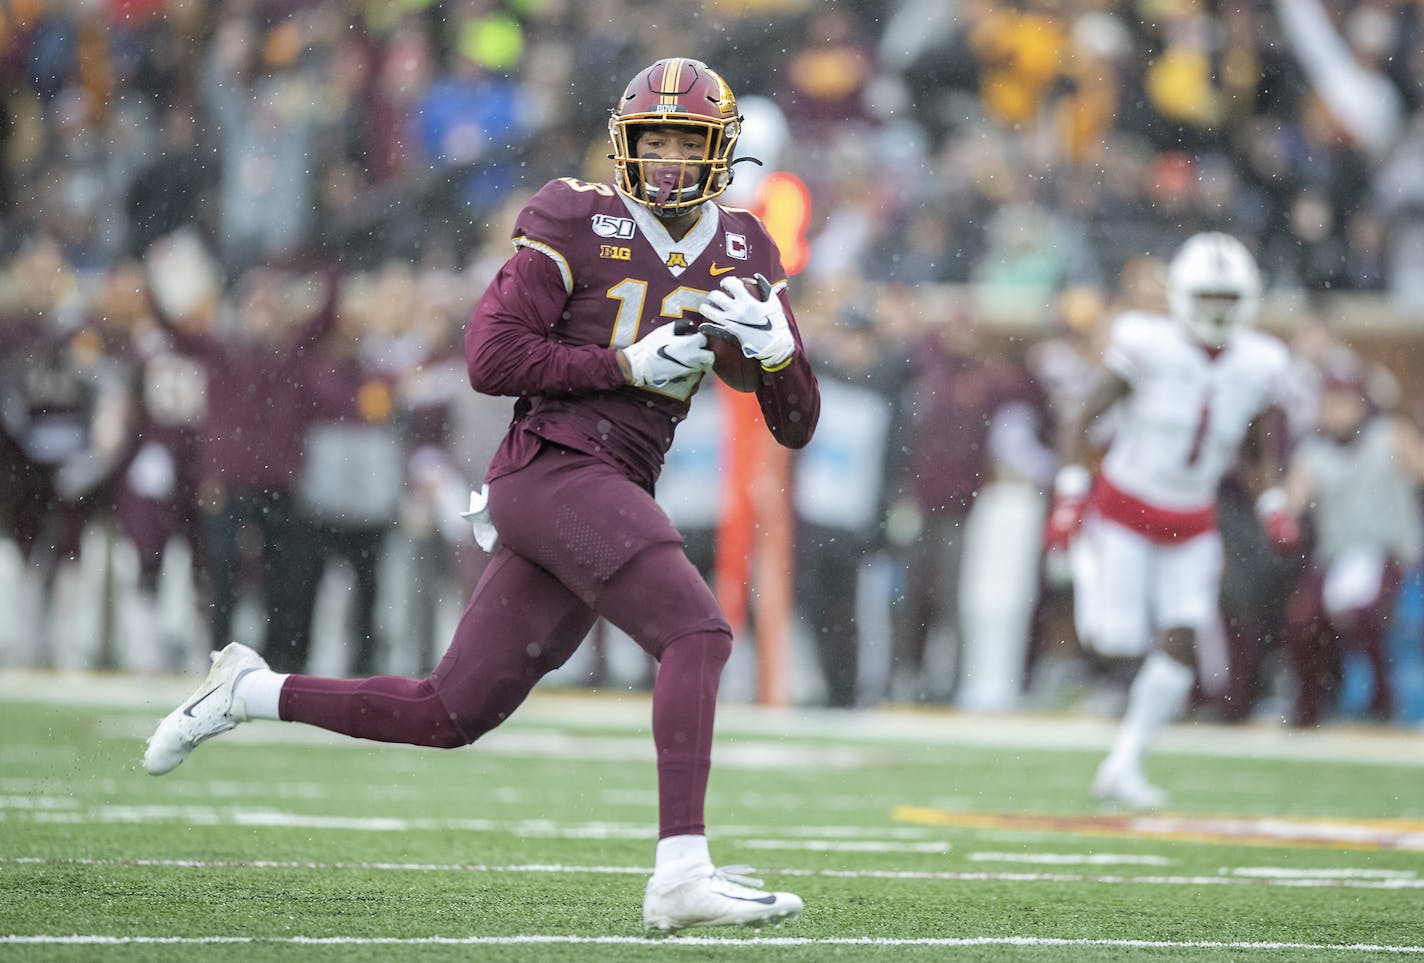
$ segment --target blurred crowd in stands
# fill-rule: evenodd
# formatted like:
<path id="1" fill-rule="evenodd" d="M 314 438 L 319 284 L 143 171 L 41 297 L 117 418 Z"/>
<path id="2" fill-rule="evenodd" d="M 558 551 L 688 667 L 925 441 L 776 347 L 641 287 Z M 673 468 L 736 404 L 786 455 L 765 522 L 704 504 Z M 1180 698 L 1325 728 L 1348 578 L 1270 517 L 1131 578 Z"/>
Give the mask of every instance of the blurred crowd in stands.
<path id="1" fill-rule="evenodd" d="M 731 200 L 747 204 L 766 170 L 796 174 L 811 203 L 793 301 L 828 395 L 822 433 L 797 470 L 798 608 L 820 671 L 800 698 L 840 706 L 929 698 L 984 710 L 1063 705 L 1121 685 L 1094 676 L 1072 641 L 1060 560 L 1040 558 L 1044 490 L 1056 466 L 1053 433 L 1092 383 L 1103 325 L 1123 307 L 1161 308 L 1161 259 L 1194 230 L 1227 229 L 1253 247 L 1274 296 L 1300 306 L 1286 330 L 1299 359 L 1301 403 L 1288 412 L 1292 438 L 1309 437 L 1322 385 L 1355 384 L 1369 412 L 1417 413 L 1419 340 L 1401 335 L 1385 351 L 1347 344 L 1322 292 L 1366 292 L 1402 319 L 1424 320 L 1424 4 L 1402 0 L 1212 4 L 1172 0 L 729 0 L 676 7 L 639 0 L 16 0 L 0 9 L 0 530 L 21 582 L 5 590 L 18 615 L 0 627 L 0 664 L 103 662 L 148 670 L 176 669 L 233 636 L 248 586 L 260 584 L 265 631 L 293 642 L 273 668 L 303 667 L 332 559 L 349 575 L 349 672 L 429 668 L 444 619 L 483 565 L 457 515 L 508 420 L 509 402 L 469 392 L 459 344 L 473 303 L 508 249 L 513 212 L 550 177 L 608 178 L 606 115 L 626 80 L 659 56 L 695 55 L 725 74 L 748 115 L 744 149 L 767 167 L 741 166 Z M 1420 722 L 1424 598 L 1418 557 L 1402 557 L 1386 634 L 1360 649 L 1342 632 L 1328 658 L 1281 642 L 1282 602 L 1308 565 L 1266 549 L 1249 509 L 1223 512 L 1229 562 L 1223 626 L 1233 641 L 1233 683 L 1219 716 L 1292 715 L 1302 673 L 1327 676 L 1327 709 Z M 663 485 L 673 515 L 711 566 L 719 409 L 713 396 L 681 430 Z M 125 563 L 131 583 L 99 631 L 100 652 L 68 653 L 57 615 L 92 610 L 74 600 L 112 587 Z M 199 634 L 161 601 L 175 544 L 189 552 L 204 616 Z M 110 558 L 96 588 L 63 563 L 93 549 Z M 402 616 L 382 621 L 376 600 L 395 598 Z"/>

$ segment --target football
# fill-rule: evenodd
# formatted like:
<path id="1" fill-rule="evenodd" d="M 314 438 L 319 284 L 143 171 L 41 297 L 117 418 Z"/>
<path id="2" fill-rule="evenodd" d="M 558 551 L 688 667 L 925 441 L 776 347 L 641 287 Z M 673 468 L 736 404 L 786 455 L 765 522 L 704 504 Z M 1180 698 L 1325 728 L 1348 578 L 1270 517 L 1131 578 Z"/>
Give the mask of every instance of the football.
<path id="1" fill-rule="evenodd" d="M 734 336 L 720 329 L 709 325 L 702 328 L 706 336 L 707 348 L 713 352 L 715 358 L 713 371 L 727 386 L 738 392 L 746 393 L 755 392 L 761 383 L 762 368 L 758 360 L 746 357 L 742 352 L 740 344 Z"/>

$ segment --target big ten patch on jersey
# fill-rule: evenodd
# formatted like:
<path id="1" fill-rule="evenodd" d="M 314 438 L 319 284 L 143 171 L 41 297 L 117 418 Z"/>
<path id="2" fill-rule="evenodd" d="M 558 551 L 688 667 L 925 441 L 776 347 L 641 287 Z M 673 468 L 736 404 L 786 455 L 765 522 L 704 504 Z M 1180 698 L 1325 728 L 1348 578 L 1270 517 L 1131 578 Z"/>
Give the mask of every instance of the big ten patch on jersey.
<path id="1" fill-rule="evenodd" d="M 725 276 L 750 277 L 758 271 L 776 279 L 782 275 L 774 244 L 751 214 L 705 204 L 696 223 L 684 236 L 675 238 L 650 210 L 625 200 L 611 185 L 566 178 L 550 182 L 534 196 L 516 221 L 515 244 L 540 250 L 558 264 L 570 296 L 565 311 L 553 333 L 566 344 L 626 347 L 664 324 L 696 318 L 709 293 Z M 696 378 L 658 391 L 683 400 L 697 387 Z"/>

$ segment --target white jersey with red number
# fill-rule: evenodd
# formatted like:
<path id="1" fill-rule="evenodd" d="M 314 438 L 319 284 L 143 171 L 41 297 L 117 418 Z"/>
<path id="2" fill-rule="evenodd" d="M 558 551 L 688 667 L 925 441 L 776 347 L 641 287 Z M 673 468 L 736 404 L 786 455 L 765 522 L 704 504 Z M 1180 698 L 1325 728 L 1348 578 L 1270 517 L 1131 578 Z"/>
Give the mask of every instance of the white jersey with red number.
<path id="1" fill-rule="evenodd" d="M 1144 313 L 1128 313 L 1114 321 L 1105 355 L 1107 367 L 1130 384 L 1132 392 L 1120 403 L 1119 420 L 1101 470 L 1105 480 L 1122 493 L 1151 506 L 1173 512 L 1190 512 L 1213 507 L 1219 482 L 1235 462 L 1251 421 L 1281 398 L 1289 371 L 1289 352 L 1279 340 L 1248 327 L 1235 330 L 1222 350 L 1211 353 L 1170 318 Z"/>

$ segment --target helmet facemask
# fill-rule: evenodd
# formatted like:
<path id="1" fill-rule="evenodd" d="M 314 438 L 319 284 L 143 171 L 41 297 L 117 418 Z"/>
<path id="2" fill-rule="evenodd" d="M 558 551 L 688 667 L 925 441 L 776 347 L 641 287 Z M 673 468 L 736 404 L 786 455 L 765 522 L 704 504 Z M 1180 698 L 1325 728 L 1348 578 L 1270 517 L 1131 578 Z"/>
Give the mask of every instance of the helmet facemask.
<path id="1" fill-rule="evenodd" d="M 1209 232 L 1191 237 L 1173 258 L 1168 270 L 1168 301 L 1174 315 L 1201 343 L 1213 348 L 1223 347 L 1235 329 L 1249 326 L 1254 322 L 1261 296 L 1261 278 L 1254 259 L 1237 239 L 1223 233 Z"/>
<path id="2" fill-rule="evenodd" d="M 1212 292 L 1208 291 L 1194 291 L 1189 296 L 1189 306 L 1180 312 L 1181 319 L 1197 338 L 1210 347 L 1224 346 L 1234 328 L 1248 326 L 1251 321 L 1251 312 L 1246 306 L 1248 301 L 1237 291 Z"/>
<path id="3" fill-rule="evenodd" d="M 731 182 L 730 160 L 740 129 L 734 97 L 720 77 L 700 62 L 674 58 L 653 64 L 635 78 L 608 121 L 617 186 L 632 199 L 647 206 L 661 217 L 676 217 L 722 194 Z M 638 159 L 638 140 L 647 130 L 661 128 L 677 131 L 692 129 L 706 138 L 702 157 L 685 159 Z"/>

